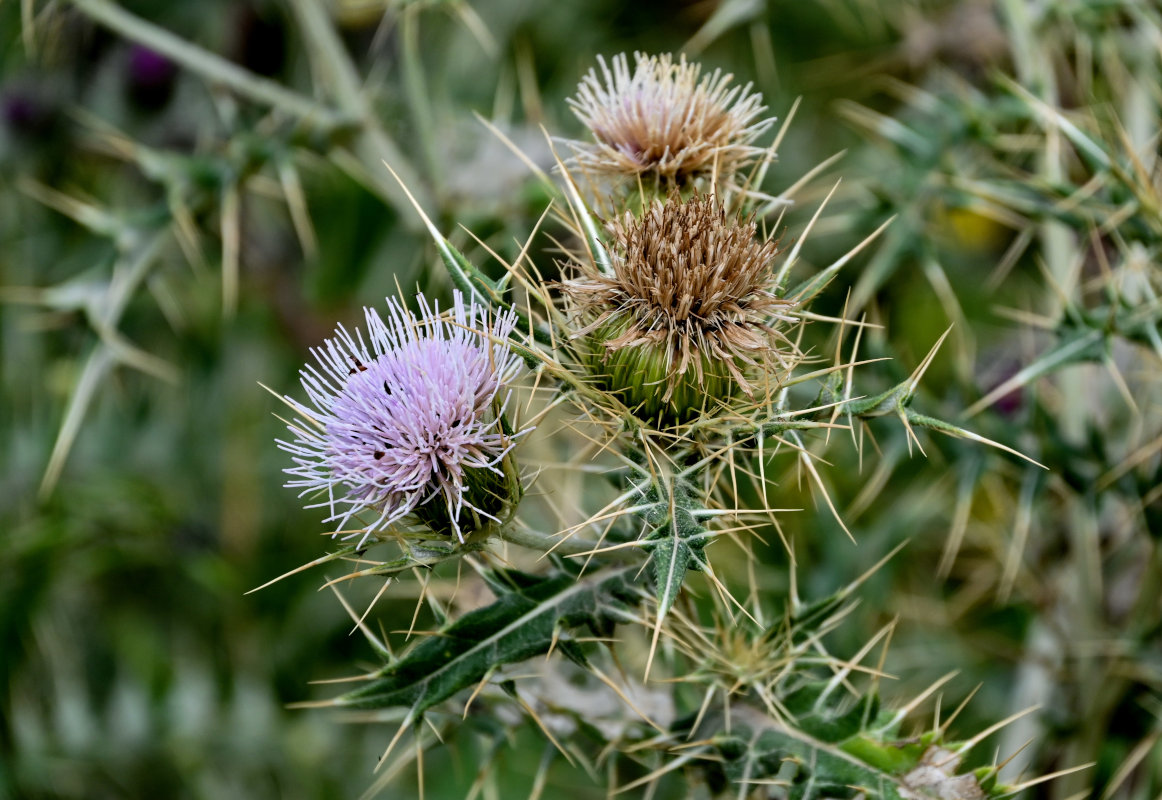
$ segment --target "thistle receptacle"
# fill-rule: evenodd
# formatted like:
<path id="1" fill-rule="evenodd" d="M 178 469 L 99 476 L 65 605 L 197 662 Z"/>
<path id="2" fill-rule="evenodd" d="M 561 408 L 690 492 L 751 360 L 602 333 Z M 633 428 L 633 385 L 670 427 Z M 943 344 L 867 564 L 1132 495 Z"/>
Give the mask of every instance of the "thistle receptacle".
<path id="1" fill-rule="evenodd" d="M 734 397 L 737 391 L 754 398 L 753 381 L 789 368 L 796 350 L 775 325 L 792 320 L 787 312 L 794 304 L 776 295 L 771 264 L 778 250 L 775 242 L 758 238 L 755 220 L 737 221 L 710 195 L 684 199 L 674 193 L 664 202 L 656 201 L 637 218 L 630 211 L 609 223 L 611 272 L 607 274 L 591 263 L 578 266 L 579 275 L 562 286 L 578 328 L 572 335 L 598 381 L 644 419 L 660 422 L 683 422 Z"/>
<path id="2" fill-rule="evenodd" d="M 354 337 L 340 326 L 335 337 L 312 351 L 317 363 L 299 372 L 314 409 L 287 397 L 286 402 L 301 416 L 288 426 L 295 439 L 278 445 L 292 455 L 296 466 L 285 471 L 298 477 L 285 485 L 324 497 L 311 507 L 327 507 L 339 533 L 369 537 L 411 513 L 435 532 L 460 539 L 499 519 L 519 500 L 522 485 L 511 453 L 515 438 L 527 431 L 513 432 L 506 419 L 507 385 L 518 374 L 520 363 L 507 341 L 516 321 L 511 313 L 488 320 L 488 311 L 455 294 L 451 314 L 441 317 L 420 294 L 421 315 L 418 319 L 397 301 L 389 301 L 389 319 L 385 322 L 374 309 L 365 309 L 369 345 L 357 329 Z M 357 531 L 344 531 L 352 517 L 364 523 Z"/>
<path id="3" fill-rule="evenodd" d="M 612 58 L 611 67 L 599 57 L 601 74 L 592 69 L 579 84 L 577 96 L 568 101 L 576 115 L 594 135 L 595 142 L 571 142 L 577 164 L 582 170 L 604 175 L 637 178 L 654 185 L 663 194 L 673 188 L 687 188 L 698 179 L 717 177 L 720 182 L 730 184 L 734 175 L 764 152 L 753 142 L 775 120 L 759 118 L 764 109 L 760 95 L 751 91 L 751 85 L 731 86 L 732 77 L 717 70 L 703 77 L 699 63 L 688 63 L 683 55 L 675 62 L 671 55 L 651 56 L 635 52 L 635 67 L 631 73 L 625 53 Z"/>

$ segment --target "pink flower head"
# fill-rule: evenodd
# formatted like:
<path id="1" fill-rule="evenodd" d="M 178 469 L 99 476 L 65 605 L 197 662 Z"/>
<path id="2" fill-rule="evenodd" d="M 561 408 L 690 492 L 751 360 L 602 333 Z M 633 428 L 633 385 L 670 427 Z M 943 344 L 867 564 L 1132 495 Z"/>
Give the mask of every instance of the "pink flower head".
<path id="1" fill-rule="evenodd" d="M 421 316 L 417 318 L 397 301 L 388 300 L 389 319 L 385 322 L 374 309 L 365 309 L 369 345 L 358 328 L 353 337 L 340 325 L 335 337 L 311 352 L 318 363 L 299 371 L 313 409 L 288 397 L 285 401 L 301 416 L 288 425 L 295 441 L 278 441 L 280 447 L 292 455 L 295 466 L 284 471 L 297 477 L 285 485 L 325 498 L 309 507 L 326 507 L 337 534 L 362 535 L 360 546 L 375 531 L 383 530 L 411 512 L 423 517 L 442 516 L 462 542 L 461 515 L 466 511 L 495 521 L 505 499 L 494 490 L 506 480 L 502 463 L 520 433 L 508 434 L 502 424 L 509 394 L 505 387 L 519 372 L 520 360 L 508 343 L 516 316 L 502 313 L 489 322 L 487 309 L 468 302 L 456 291 L 451 312 L 443 317 L 420 295 Z M 366 525 L 355 531 L 344 530 L 354 516 Z"/>

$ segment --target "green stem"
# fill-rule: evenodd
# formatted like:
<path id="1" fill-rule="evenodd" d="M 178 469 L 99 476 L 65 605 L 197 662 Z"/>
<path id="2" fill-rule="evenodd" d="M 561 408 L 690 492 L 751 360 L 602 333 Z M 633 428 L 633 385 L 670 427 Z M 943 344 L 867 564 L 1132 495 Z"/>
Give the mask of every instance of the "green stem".
<path id="1" fill-rule="evenodd" d="M 565 538 L 513 526 L 502 526 L 497 532 L 497 536 L 505 541 L 523 547 L 545 553 L 550 551 L 563 555 L 575 555 L 592 551 L 600 547 L 597 543 L 580 539 L 574 536 Z"/>

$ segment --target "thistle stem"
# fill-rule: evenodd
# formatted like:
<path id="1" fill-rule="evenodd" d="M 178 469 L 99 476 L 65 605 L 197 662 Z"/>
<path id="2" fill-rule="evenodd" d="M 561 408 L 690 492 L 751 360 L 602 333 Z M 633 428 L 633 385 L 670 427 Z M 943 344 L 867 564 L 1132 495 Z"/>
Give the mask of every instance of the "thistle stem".
<path id="1" fill-rule="evenodd" d="M 506 525 L 497 529 L 497 535 L 504 541 L 530 549 L 546 553 L 550 551 L 564 555 L 574 555 L 595 550 L 599 547 L 598 543 L 579 539 L 579 537 L 562 537 L 530 530 L 518 526 Z"/>

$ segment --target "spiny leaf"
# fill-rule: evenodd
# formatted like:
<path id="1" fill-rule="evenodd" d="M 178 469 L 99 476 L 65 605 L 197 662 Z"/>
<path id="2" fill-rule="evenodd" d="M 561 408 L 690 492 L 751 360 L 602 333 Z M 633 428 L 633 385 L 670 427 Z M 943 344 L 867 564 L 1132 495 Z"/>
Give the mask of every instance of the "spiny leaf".
<path id="1" fill-rule="evenodd" d="M 975 773 L 955 774 L 961 762 L 956 745 L 940 746 L 934 733 L 903 741 L 882 741 L 858 732 L 842 741 L 830 741 L 815 735 L 799 718 L 792 725 L 766 721 L 752 727 L 746 723 L 732 725 L 730 732 L 710 738 L 718 751 L 725 776 L 733 782 L 750 784 L 775 781 L 787 786 L 786 796 L 798 800 L 865 797 L 869 800 L 903 800 L 933 797 L 985 798 L 1003 796 L 1008 789 L 995 782 L 995 770 L 988 768 Z M 841 735 L 838 727 L 826 732 Z M 857 704 L 855 710 L 862 710 L 863 702 Z"/>
<path id="2" fill-rule="evenodd" d="M 967 430 L 963 429 L 941 420 L 917 413 L 910 409 L 905 409 L 902 416 L 909 424 L 927 428 L 955 438 L 960 438 L 984 444 L 1014 455 L 1029 463 L 1044 469 L 1049 469 L 1045 465 L 1014 449 Z"/>
<path id="3" fill-rule="evenodd" d="M 663 618 L 675 601 L 681 589 L 692 553 L 690 548 L 681 538 L 675 526 L 671 526 L 672 535 L 660 541 L 653 553 L 653 568 L 656 587 L 659 618 Z"/>
<path id="4" fill-rule="evenodd" d="M 928 746 L 920 739 L 909 741 L 880 741 L 870 736 L 858 735 L 843 743 L 842 749 L 846 752 L 875 768 L 895 774 L 902 774 L 915 767 Z"/>
<path id="5" fill-rule="evenodd" d="M 567 171 L 564 171 L 565 177 L 565 187 L 570 207 L 576 217 L 577 221 L 583 232 L 593 260 L 603 275 L 612 275 L 612 265 L 602 237 L 601 228 L 596 219 L 592 216 L 575 183 Z"/>
<path id="6" fill-rule="evenodd" d="M 822 708 L 818 707 L 829 686 L 829 681 L 812 681 L 804 684 L 785 698 L 784 705 L 794 717 L 796 726 L 808 734 L 828 743 L 840 743 L 855 737 L 878 712 L 879 700 L 877 695 L 871 694 L 849 708 L 835 708 L 824 703 Z"/>
<path id="7" fill-rule="evenodd" d="M 689 569 L 701 569 L 705 563 L 704 551 L 706 539 L 710 534 L 695 518 L 693 511 L 697 506 L 684 479 L 672 478 L 667 488 L 654 484 L 646 496 L 655 502 L 642 514 L 655 526 L 647 537 L 653 552 L 652 559 L 659 620 L 665 616 L 675 601 Z"/>
<path id="8" fill-rule="evenodd" d="M 477 684 L 498 667 L 549 652 L 560 628 L 588 624 L 600 628 L 617 615 L 620 603 L 634 595 L 633 580 L 634 568 L 626 567 L 596 574 L 580 581 L 569 575 L 558 575 L 529 582 L 520 577 L 509 583 L 510 589 L 487 607 L 469 613 L 422 641 L 398 660 L 381 669 L 367 686 L 337 698 L 336 705 L 365 709 L 375 709 L 400 706 L 408 707 L 412 719 L 459 691 Z"/>
<path id="9" fill-rule="evenodd" d="M 814 738 L 791 726 L 773 725 L 760 732 L 753 732 L 745 726 L 738 726 L 733 730 L 734 748 L 718 746 L 724 758 L 723 768 L 728 778 L 734 781 L 754 782 L 779 778 L 788 783 L 787 797 L 799 800 L 815 800 L 819 798 L 853 798 L 861 793 L 870 800 L 901 800 L 903 796 L 894 776 L 871 767 L 838 747 Z M 732 759 L 729 755 L 740 743 L 745 745 L 740 755 Z"/>

